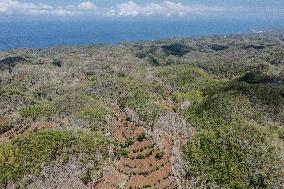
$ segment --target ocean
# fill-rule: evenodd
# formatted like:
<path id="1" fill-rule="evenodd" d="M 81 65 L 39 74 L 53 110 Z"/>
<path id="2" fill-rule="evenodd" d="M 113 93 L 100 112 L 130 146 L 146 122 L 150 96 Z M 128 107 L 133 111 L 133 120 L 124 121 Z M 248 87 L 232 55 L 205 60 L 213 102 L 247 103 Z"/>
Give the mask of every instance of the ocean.
<path id="1" fill-rule="evenodd" d="M 255 31 L 264 31 L 276 29 L 283 29 L 284 24 L 284 20 L 267 20 L 245 19 L 241 20 L 235 19 L 197 19 L 193 20 L 187 19 L 174 20 L 174 19 L 167 20 L 131 19 L 129 20 L 80 20 L 74 21 L 70 20 L 52 21 L 24 21 L 0 21 L 0 50 L 6 50 L 16 48 L 41 48 L 62 45 L 76 45 L 97 44 L 101 43 L 108 44 L 114 44 L 122 42 L 148 40 L 153 40 L 177 37 L 186 37 L 208 35 L 224 35 L 245 33 Z"/>

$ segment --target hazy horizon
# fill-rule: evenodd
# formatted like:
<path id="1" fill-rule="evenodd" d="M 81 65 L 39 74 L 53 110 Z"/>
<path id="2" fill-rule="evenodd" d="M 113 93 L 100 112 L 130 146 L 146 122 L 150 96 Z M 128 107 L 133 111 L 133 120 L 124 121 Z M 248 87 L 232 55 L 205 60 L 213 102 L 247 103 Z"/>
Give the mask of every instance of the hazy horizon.
<path id="1" fill-rule="evenodd" d="M 128 1 L 122 0 L 113 1 L 107 0 L 64 0 L 58 1 L 36 0 L 0 0 L 0 50 L 15 48 L 32 48 L 47 47 L 61 45 L 78 45 L 104 43 L 108 44 L 112 44 L 129 41 L 152 40 L 177 37 L 188 37 L 202 35 L 224 35 L 244 33 L 261 30 L 268 30 L 283 29 L 284 23 L 284 3 L 280 0 L 260 0 L 256 2 L 252 2 L 247 0 L 218 0 L 214 1 L 204 0 L 199 1 L 195 0 L 185 0 L 171 1 L 153 0 L 155 1 L 143 0 Z"/>
<path id="2" fill-rule="evenodd" d="M 48 20 L 54 18 L 69 18 L 70 20 L 78 18 L 123 18 L 130 17 L 134 18 L 145 17 L 150 17 L 155 18 L 159 17 L 172 18 L 170 17 L 185 19 L 189 17 L 196 18 L 268 18 L 283 18 L 284 14 L 284 4 L 282 0 L 260 0 L 256 1 L 242 0 L 217 0 L 213 1 L 207 0 L 180 0 L 176 1 L 166 0 L 156 0 L 152 1 L 148 0 L 118 0 L 114 1 L 110 0 L 59 0 L 61 1 L 51 0 L 0 0 L 0 16 L 12 19 L 18 17 L 24 18 L 27 20 L 34 18 L 40 18 L 43 20 Z"/>

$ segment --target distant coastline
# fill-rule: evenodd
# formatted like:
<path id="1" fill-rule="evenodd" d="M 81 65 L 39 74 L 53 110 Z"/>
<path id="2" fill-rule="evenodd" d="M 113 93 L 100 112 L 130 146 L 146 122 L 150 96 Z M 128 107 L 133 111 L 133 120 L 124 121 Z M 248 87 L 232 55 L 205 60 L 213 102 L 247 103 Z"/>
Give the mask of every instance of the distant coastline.
<path id="1" fill-rule="evenodd" d="M 0 22 L 0 51 L 18 48 L 43 48 L 56 46 L 60 46 L 98 44 L 115 44 L 123 42 L 132 42 L 147 40 L 155 40 L 179 37 L 207 36 L 210 35 L 223 35 L 238 34 L 283 29 L 284 21 L 278 20 L 274 21 L 262 20 L 257 21 L 245 20 L 209 20 L 172 20 L 168 21 L 162 20 L 142 20 L 136 21 L 126 20 L 122 21 L 116 20 L 84 21 L 52 21 L 46 22 L 34 21 L 26 22 L 22 21 L 8 22 Z"/>

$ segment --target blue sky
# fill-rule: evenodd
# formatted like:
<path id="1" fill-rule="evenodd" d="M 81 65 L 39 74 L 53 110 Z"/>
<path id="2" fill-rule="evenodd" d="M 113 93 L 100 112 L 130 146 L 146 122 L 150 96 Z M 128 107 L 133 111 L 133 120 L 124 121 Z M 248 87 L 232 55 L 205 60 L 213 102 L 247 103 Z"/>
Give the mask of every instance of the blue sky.
<path id="1" fill-rule="evenodd" d="M 284 19 L 284 0 L 150 0 L 80 0 L 0 0 L 0 18 L 11 17 L 17 17 L 22 16 L 28 19 L 34 17 L 41 17 L 47 19 L 53 17 L 79 17 L 94 18 L 105 17 L 116 18 L 129 17 L 133 18 L 142 17 L 176 17 L 180 18 L 199 17 L 224 17 L 243 18 L 247 17 L 256 18 L 271 18 Z"/>

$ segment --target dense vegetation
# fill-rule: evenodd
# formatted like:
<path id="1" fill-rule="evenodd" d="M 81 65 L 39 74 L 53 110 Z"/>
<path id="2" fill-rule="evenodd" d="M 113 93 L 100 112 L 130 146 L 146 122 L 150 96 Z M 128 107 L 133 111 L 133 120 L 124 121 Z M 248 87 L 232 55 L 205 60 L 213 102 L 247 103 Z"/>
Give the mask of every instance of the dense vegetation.
<path id="1" fill-rule="evenodd" d="M 283 128 L 278 126 L 283 125 L 283 92 L 284 86 L 268 86 L 259 81 L 267 77 L 249 73 L 236 81 L 231 81 L 210 91 L 204 101 L 191 107 L 185 114 L 192 123 L 199 131 L 197 135 L 185 146 L 185 150 L 189 164 L 189 169 L 190 173 L 208 182 L 210 186 L 221 186 L 225 188 L 270 188 L 283 186 L 284 165 L 282 157 L 283 155 Z M 248 75 L 253 75 L 254 77 L 247 78 Z"/>
<path id="2" fill-rule="evenodd" d="M 47 162 L 60 161 L 57 163 L 63 163 L 68 161 L 71 156 L 77 156 L 83 162 L 93 161 L 93 162 L 97 167 L 103 159 L 108 157 L 108 152 L 107 147 L 110 142 L 108 139 L 93 132 L 76 131 L 62 130 L 46 130 L 24 135 L 7 141 L 3 144 L 0 145 L 0 166 L 1 170 L 0 181 L 1 183 L 17 179 L 28 173 L 37 174 L 40 172 L 41 164 Z M 96 156 L 98 152 L 102 154 L 102 159 L 98 159 Z"/>
<path id="3" fill-rule="evenodd" d="M 75 158 L 74 164 L 80 164 L 86 171 L 78 178 L 86 185 L 93 181 L 95 172 L 100 172 L 104 163 L 111 163 L 111 159 L 121 155 L 126 156 L 129 152 L 118 151 L 117 144 L 111 136 L 111 131 L 115 118 L 114 107 L 119 106 L 128 116 L 126 120 L 134 122 L 148 129 L 149 133 L 139 135 L 137 140 L 142 142 L 153 130 L 157 121 L 170 112 L 174 112 L 186 120 L 187 127 L 194 131 L 183 146 L 182 151 L 187 164 L 183 166 L 187 173 L 183 179 L 187 184 L 182 188 L 284 188 L 284 39 L 284 32 L 270 33 L 204 37 L 121 44 L 113 46 L 95 45 L 80 47 L 66 47 L 43 49 L 20 49 L 0 52 L 0 188 L 15 182 L 17 186 L 26 187 L 42 175 L 44 166 L 56 165 L 62 167 Z M 156 154 L 156 159 L 162 159 L 165 152 L 161 151 Z M 34 180 L 25 180 L 26 175 L 36 175 Z"/>

